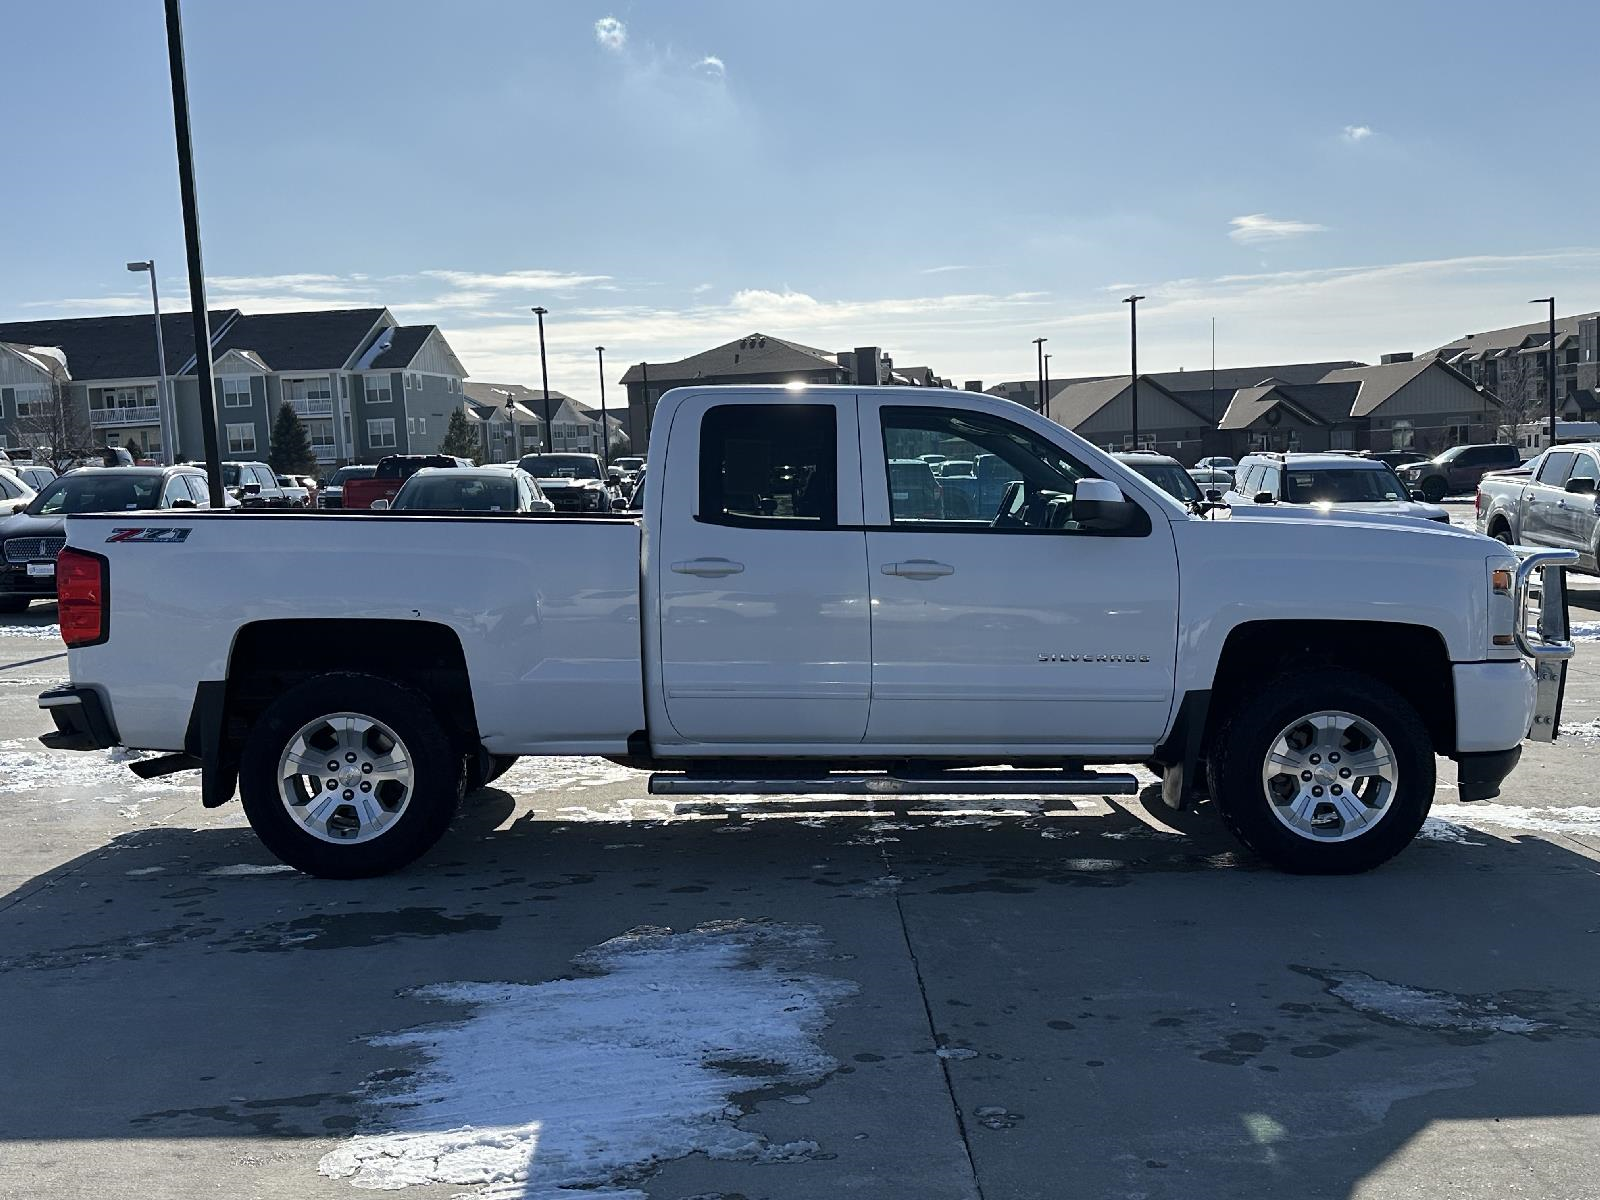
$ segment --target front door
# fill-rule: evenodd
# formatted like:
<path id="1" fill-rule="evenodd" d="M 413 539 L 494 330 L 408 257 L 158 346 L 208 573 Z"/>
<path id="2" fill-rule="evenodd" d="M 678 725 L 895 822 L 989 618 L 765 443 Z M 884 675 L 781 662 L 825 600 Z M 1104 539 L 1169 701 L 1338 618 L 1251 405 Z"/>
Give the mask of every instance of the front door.
<path id="1" fill-rule="evenodd" d="M 1071 515 L 1075 484 L 1096 472 L 1048 436 L 975 399 L 971 408 L 916 407 L 890 399 L 862 398 L 863 493 L 872 612 L 873 678 L 868 743 L 943 746 L 978 744 L 1101 746 L 1155 743 L 1164 732 L 1173 697 L 1178 594 L 1176 553 L 1168 513 L 1148 498 L 1133 497 L 1145 519 L 1125 534 L 1103 535 L 1081 528 Z M 943 488 L 931 501 L 913 483 L 924 454 L 971 460 L 992 454 L 1012 477 L 997 497 L 984 495 L 979 507 Z"/>
<path id="2" fill-rule="evenodd" d="M 872 670 L 855 396 L 832 394 L 822 403 L 803 395 L 725 394 L 693 397 L 675 409 L 668 434 L 659 544 L 648 548 L 659 593 L 661 689 L 668 722 L 688 742 L 803 744 L 859 743 L 865 732 Z"/>

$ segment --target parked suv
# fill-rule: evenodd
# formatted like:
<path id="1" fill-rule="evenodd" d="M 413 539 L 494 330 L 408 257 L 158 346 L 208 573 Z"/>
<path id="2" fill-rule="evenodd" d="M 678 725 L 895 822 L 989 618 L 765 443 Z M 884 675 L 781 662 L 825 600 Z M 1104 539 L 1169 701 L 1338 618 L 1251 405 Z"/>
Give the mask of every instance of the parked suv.
<path id="1" fill-rule="evenodd" d="M 1178 460 L 1166 455 L 1150 452 L 1115 453 L 1114 457 L 1183 503 L 1190 504 L 1200 502 L 1203 498 L 1201 489 L 1197 482 Z"/>
<path id="2" fill-rule="evenodd" d="M 1438 503 L 1446 496 L 1473 492 L 1485 472 L 1514 468 L 1520 464 L 1520 454 L 1515 446 L 1504 444 L 1455 446 L 1432 459 L 1399 467 L 1398 474 L 1407 487 L 1420 490 L 1429 502 Z"/>
<path id="3" fill-rule="evenodd" d="M 137 510 L 209 507 L 208 483 L 204 471 L 192 466 L 167 467 L 82 468 L 67 473 L 49 482 L 23 512 L 7 520 L 0 535 L 0 612 L 21 612 L 35 599 L 53 599 L 56 595 L 55 558 L 65 542 L 65 522 L 68 515 L 87 513 L 120 513 Z"/>
<path id="4" fill-rule="evenodd" d="M 1391 467 L 1380 461 L 1339 453 L 1262 453 L 1247 456 L 1240 464 L 1234 487 L 1225 497 L 1230 506 L 1272 505 L 1309 506 L 1356 512 L 1415 517 L 1448 524 L 1449 512 L 1435 504 L 1417 502 L 1418 493 L 1409 492 Z"/>
<path id="5" fill-rule="evenodd" d="M 280 509 L 300 506 L 292 501 L 290 495 L 279 483 L 276 475 L 267 464 L 259 462 L 223 462 L 221 466 L 224 488 L 247 508 L 269 508 Z"/>

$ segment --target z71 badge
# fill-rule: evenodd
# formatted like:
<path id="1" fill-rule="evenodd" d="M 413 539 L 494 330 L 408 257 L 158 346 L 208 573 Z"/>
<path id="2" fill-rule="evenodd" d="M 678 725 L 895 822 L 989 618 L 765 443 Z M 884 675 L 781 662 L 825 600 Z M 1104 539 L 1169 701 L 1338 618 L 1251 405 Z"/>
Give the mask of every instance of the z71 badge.
<path id="1" fill-rule="evenodd" d="M 114 528 L 110 536 L 106 538 L 106 543 L 136 542 L 145 543 L 180 543 L 185 542 L 191 531 L 191 527 L 136 527 L 134 528 Z"/>

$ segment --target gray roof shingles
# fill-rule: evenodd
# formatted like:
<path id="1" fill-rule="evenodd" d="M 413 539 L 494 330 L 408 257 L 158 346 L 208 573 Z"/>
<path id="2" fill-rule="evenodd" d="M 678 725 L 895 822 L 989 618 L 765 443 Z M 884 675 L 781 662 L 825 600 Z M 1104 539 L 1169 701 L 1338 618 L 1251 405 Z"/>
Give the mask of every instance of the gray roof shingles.
<path id="1" fill-rule="evenodd" d="M 335 370 L 342 368 L 354 355 L 385 311 L 381 307 L 240 316 L 217 343 L 215 353 L 219 355 L 233 348 L 253 350 L 274 371 Z"/>
<path id="2" fill-rule="evenodd" d="M 67 369 L 75 381 L 153 378 L 156 374 L 153 317 L 147 314 L 0 323 L 0 341 L 28 346 L 58 346 L 67 356 Z M 194 354 L 193 326 L 189 312 L 163 313 L 162 330 L 167 371 L 172 375 L 182 371 Z M 239 312 L 231 310 L 214 310 L 208 314 L 213 340 L 218 330 Z"/>
<path id="3" fill-rule="evenodd" d="M 651 375 L 664 383 L 703 378 L 720 378 L 735 375 L 758 375 L 841 369 L 833 354 L 772 336 L 756 333 L 675 362 L 648 364 Z M 643 374 L 638 364 L 629 367 L 621 380 L 623 384 L 642 382 Z"/>

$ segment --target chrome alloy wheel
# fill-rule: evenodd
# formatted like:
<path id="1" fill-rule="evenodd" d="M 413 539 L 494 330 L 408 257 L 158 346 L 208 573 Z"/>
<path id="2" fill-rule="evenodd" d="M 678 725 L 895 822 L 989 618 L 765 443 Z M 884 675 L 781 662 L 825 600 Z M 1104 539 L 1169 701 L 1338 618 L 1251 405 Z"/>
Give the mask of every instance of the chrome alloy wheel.
<path id="1" fill-rule="evenodd" d="M 379 838 L 403 815 L 414 789 L 414 769 L 403 741 L 383 723 L 363 714 L 343 712 L 320 717 L 308 723 L 289 740 L 278 764 L 279 795 L 287 811 L 300 827 L 319 840 L 336 844 L 358 844 Z"/>
<path id="2" fill-rule="evenodd" d="M 1399 780 L 1396 757 L 1387 739 L 1371 722 L 1344 711 L 1319 711 L 1294 720 L 1270 744 L 1262 770 L 1263 788 L 1273 814 L 1286 828 L 1305 839 L 1321 842 L 1342 842 L 1357 838 L 1377 825 L 1391 805 Z"/>

